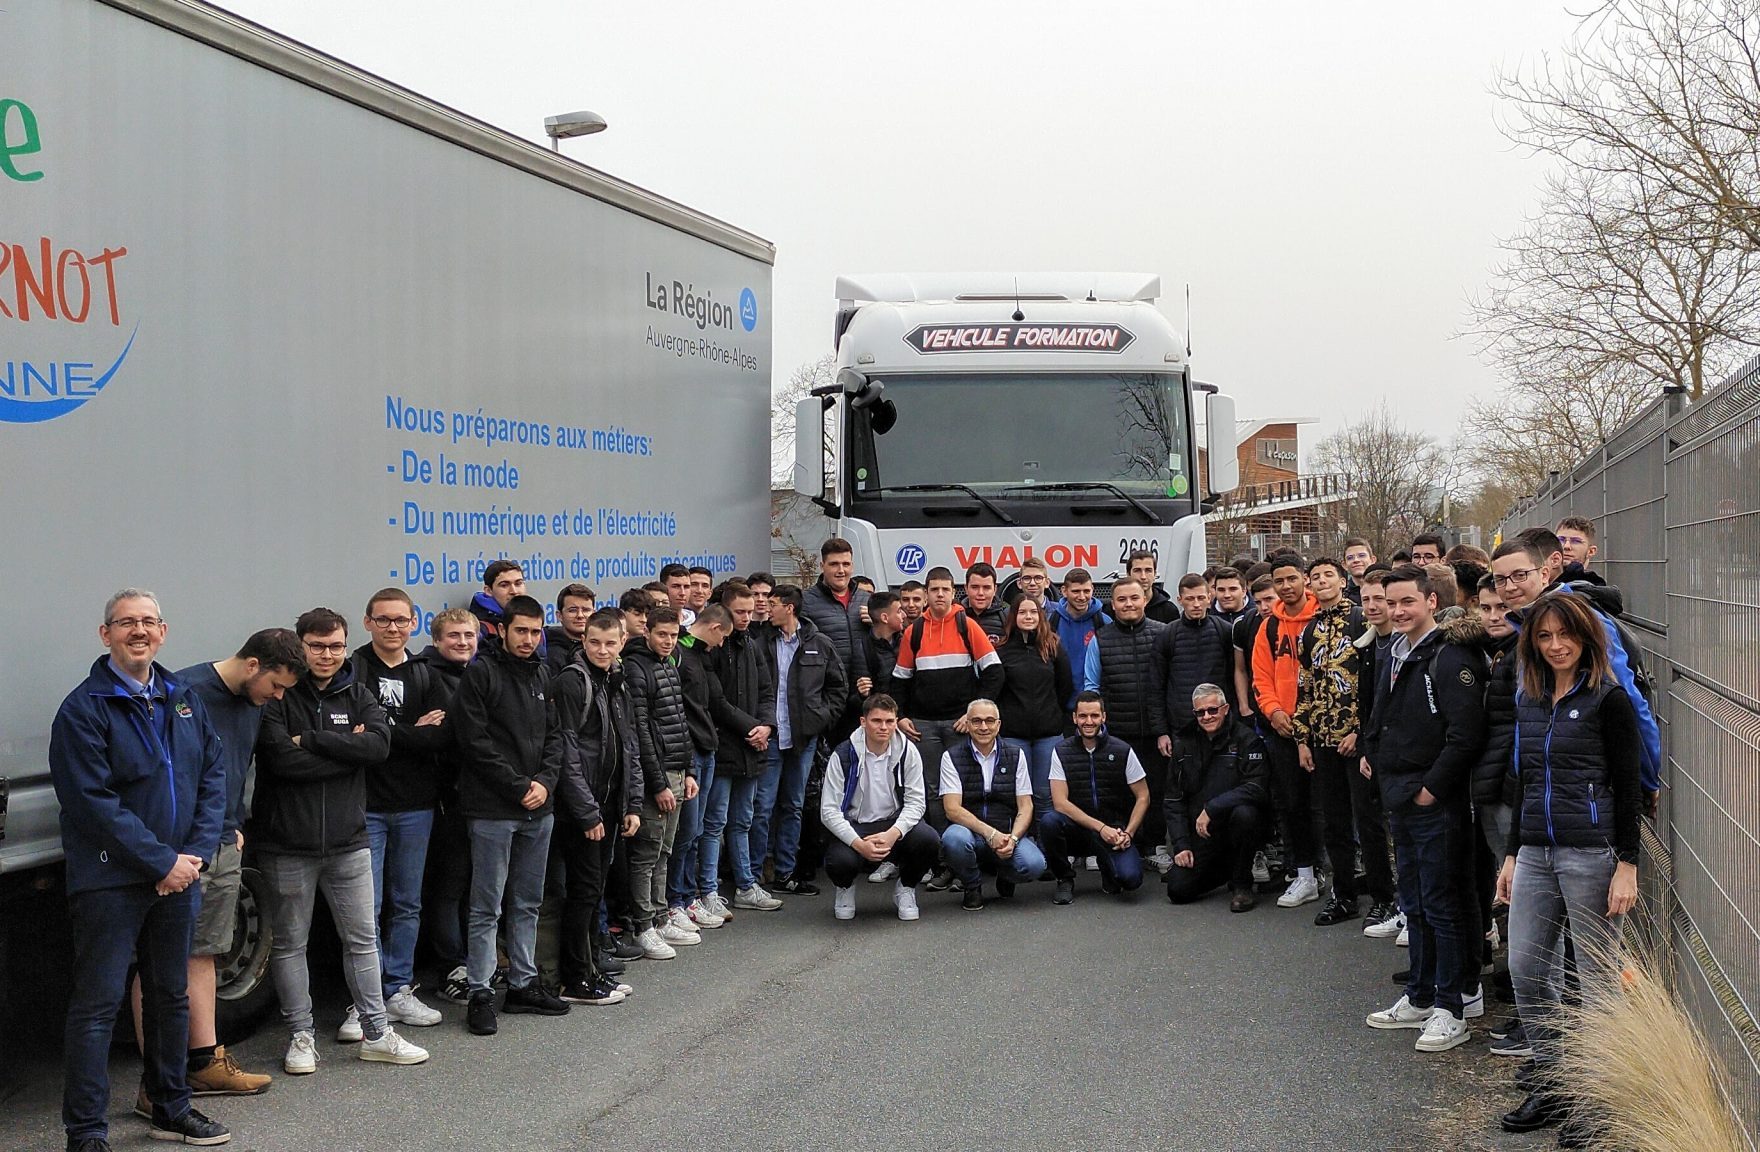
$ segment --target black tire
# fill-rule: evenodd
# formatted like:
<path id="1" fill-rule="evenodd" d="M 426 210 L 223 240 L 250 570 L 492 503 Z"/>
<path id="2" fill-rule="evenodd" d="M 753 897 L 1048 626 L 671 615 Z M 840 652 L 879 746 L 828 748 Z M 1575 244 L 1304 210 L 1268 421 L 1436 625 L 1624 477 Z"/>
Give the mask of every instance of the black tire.
<path id="1" fill-rule="evenodd" d="M 230 950 L 216 957 L 216 1032 L 222 1042 L 234 1042 L 252 1033 L 276 1006 L 276 997 L 268 970 L 273 937 L 268 888 L 261 874 L 251 866 L 242 870 L 236 925 Z"/>

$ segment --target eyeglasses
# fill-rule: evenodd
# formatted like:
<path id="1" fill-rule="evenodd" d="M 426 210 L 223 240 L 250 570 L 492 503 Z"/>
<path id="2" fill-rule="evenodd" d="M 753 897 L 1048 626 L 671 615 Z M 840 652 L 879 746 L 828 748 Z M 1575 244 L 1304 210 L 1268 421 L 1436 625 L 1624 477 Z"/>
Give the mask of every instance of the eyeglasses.
<path id="1" fill-rule="evenodd" d="M 369 618 L 369 622 L 378 628 L 405 630 L 413 627 L 415 620 L 409 617 L 374 616 Z"/>
<path id="2" fill-rule="evenodd" d="M 1226 706 L 1212 706 L 1214 707 L 1198 708 L 1195 709 L 1195 715 L 1199 718 L 1205 718 L 1222 714 L 1227 710 Z"/>
<path id="3" fill-rule="evenodd" d="M 347 642 L 321 643 L 306 641 L 302 644 L 307 650 L 315 654 L 342 654 L 347 652 Z"/>
<path id="4" fill-rule="evenodd" d="M 1562 544 L 1571 546 L 1584 545 L 1588 543 L 1587 537 L 1580 536 L 1560 535 L 1559 539 Z"/>
<path id="5" fill-rule="evenodd" d="M 1507 574 L 1494 575 L 1494 586 L 1500 588 L 1506 587 L 1516 584 L 1525 582 L 1537 569 L 1528 568 L 1515 570 Z"/>
<path id="6" fill-rule="evenodd" d="M 999 724 L 999 718 L 993 717 L 968 717 L 968 723 L 972 725 L 982 725 L 986 726 Z"/>
<path id="7" fill-rule="evenodd" d="M 125 631 L 131 631 L 138 627 L 150 630 L 158 628 L 166 622 L 162 618 L 148 616 L 139 618 L 129 617 L 114 619 L 106 622 L 106 627 L 119 629 Z"/>

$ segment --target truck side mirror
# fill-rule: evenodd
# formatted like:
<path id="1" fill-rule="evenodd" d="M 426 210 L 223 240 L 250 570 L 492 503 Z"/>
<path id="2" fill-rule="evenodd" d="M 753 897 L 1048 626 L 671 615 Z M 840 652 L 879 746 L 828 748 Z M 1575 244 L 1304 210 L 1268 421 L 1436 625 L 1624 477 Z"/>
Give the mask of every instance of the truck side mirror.
<path id="1" fill-rule="evenodd" d="M 1211 495 L 1220 495 L 1236 488 L 1240 482 L 1236 432 L 1235 401 L 1229 396 L 1213 392 L 1206 395 L 1206 486 Z"/>
<path id="2" fill-rule="evenodd" d="M 824 416 L 825 401 L 819 396 L 808 396 L 798 401 L 795 408 L 793 487 L 798 494 L 817 500 L 824 499 L 825 481 L 824 453 L 825 449 Z"/>

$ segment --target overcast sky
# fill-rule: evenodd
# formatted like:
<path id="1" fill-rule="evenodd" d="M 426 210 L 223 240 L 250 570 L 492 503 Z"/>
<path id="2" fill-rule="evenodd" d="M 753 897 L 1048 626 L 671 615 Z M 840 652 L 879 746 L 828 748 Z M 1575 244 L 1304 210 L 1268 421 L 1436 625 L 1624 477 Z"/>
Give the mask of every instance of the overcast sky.
<path id="1" fill-rule="evenodd" d="M 1237 395 L 1242 417 L 1318 416 L 1303 446 L 1386 397 L 1404 420 L 1446 438 L 1470 395 L 1497 383 L 1454 332 L 1496 257 L 1495 244 L 1532 209 L 1544 168 L 1499 136 L 1490 86 L 1498 67 L 1532 61 L 1566 42 L 1576 22 L 1550 0 L 1479 0 L 1446 7 L 1405 2 L 1304 4 L 953 2 L 602 3 L 583 0 L 221 0 L 245 16 L 498 126 L 541 141 L 544 115 L 589 107 L 611 122 L 606 134 L 563 144 L 569 155 L 765 236 L 776 244 L 774 346 L 777 377 L 830 350 L 834 276 L 851 271 L 1151 271 L 1163 276 L 1166 312 L 1181 323 L 1183 284 L 1192 285 L 1195 371 Z"/>

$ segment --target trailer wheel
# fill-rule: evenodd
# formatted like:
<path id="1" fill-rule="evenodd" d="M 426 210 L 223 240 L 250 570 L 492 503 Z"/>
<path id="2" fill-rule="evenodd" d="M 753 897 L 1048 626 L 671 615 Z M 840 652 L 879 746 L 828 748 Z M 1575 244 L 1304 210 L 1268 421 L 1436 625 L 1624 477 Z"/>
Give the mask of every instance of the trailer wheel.
<path id="1" fill-rule="evenodd" d="M 253 1030 L 275 1005 L 275 993 L 268 975 L 269 959 L 273 938 L 267 883 L 257 869 L 247 867 L 242 870 L 236 922 L 231 949 L 216 958 L 216 992 L 217 1034 L 224 1040 L 241 1038 Z"/>

